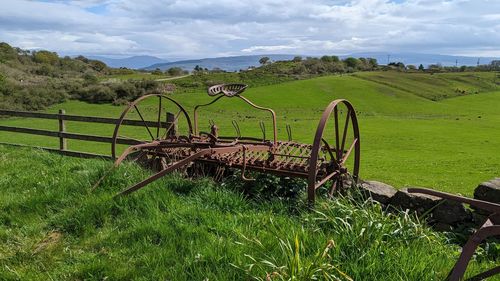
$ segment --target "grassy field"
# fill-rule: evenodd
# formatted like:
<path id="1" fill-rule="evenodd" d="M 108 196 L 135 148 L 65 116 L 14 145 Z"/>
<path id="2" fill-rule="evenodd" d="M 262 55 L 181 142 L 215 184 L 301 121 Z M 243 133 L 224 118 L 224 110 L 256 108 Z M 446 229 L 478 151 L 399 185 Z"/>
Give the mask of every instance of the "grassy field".
<path id="1" fill-rule="evenodd" d="M 314 211 L 308 211 L 302 204 L 302 197 L 298 201 L 258 200 L 244 198 L 234 185 L 226 184 L 221 187 L 207 180 L 190 181 L 174 176 L 164 178 L 132 196 L 111 198 L 118 190 L 144 177 L 147 172 L 134 165 L 127 164 L 114 171 L 96 191 L 90 193 L 90 187 L 110 165 L 106 161 L 71 158 L 32 149 L 15 149 L 0 145 L 0 275 L 1 280 L 443 280 L 459 255 L 459 247 L 448 242 L 451 237 L 435 233 L 405 214 L 384 214 L 378 205 L 354 201 L 348 197 L 332 200 L 320 199 Z M 479 252 L 469 268 L 469 276 L 493 264 L 494 256 L 485 249 Z"/>
<path id="2" fill-rule="evenodd" d="M 100 81 L 113 80 L 139 80 L 143 79 L 150 80 L 155 80 L 159 79 L 170 78 L 171 76 L 163 74 L 159 75 L 160 74 L 154 74 L 146 72 L 145 73 L 137 72 L 136 73 L 126 74 L 107 75 L 100 78 L 102 80 Z"/>
<path id="3" fill-rule="evenodd" d="M 467 95 L 490 91 L 498 88 L 498 83 L 500 83 L 500 75 L 494 72 L 482 73 L 472 73 L 468 72 L 462 73 L 442 73 L 438 74 L 418 73 L 380 72 L 366 72 L 357 74 L 354 76 L 364 79 L 403 90 L 422 97 L 433 100 L 439 100 L 462 95 Z"/>
<path id="4" fill-rule="evenodd" d="M 285 124 L 291 124 L 295 140 L 311 143 L 322 112 L 329 102 L 337 98 L 345 98 L 352 102 L 358 112 L 362 142 L 361 178 L 380 180 L 399 187 L 414 185 L 429 187 L 441 190 L 470 195 L 477 184 L 500 174 L 499 148 L 500 144 L 500 114 L 498 107 L 500 96 L 495 73 L 457 73 L 431 74 L 384 72 L 367 72 L 353 75 L 329 76 L 247 89 L 245 95 L 257 103 L 273 108 L 278 116 L 278 134 L 281 139 L 286 139 Z M 235 134 L 230 119 L 237 119 L 244 135 L 260 136 L 258 120 L 265 120 L 269 135 L 270 122 L 268 116 L 255 113 L 248 105 L 233 99 L 226 99 L 202 112 L 200 125 L 205 131 L 211 118 L 220 126 L 223 135 Z M 123 107 L 108 105 L 96 105 L 71 101 L 53 107 L 47 111 L 55 112 L 61 107 L 69 114 L 73 114 L 118 117 Z M 42 137 L 1 132 L 0 141 L 55 147 L 58 140 Z M 68 122 L 68 131 L 111 136 L 113 126 Z M 57 122 L 44 120 L 21 119 L 0 120 L 0 124 L 41 128 L 57 130 Z M 191 112 L 195 104 L 205 103 L 211 100 L 204 92 L 172 95 Z M 110 153 L 109 145 L 69 141 L 69 149 L 105 153 Z"/>

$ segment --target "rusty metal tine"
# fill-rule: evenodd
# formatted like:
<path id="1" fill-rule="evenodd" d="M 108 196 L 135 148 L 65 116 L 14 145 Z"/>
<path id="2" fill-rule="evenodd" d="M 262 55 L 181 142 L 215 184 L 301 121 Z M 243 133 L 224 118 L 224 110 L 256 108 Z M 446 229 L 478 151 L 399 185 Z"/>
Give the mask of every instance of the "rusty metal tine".
<path id="1" fill-rule="evenodd" d="M 215 123 L 212 118 L 211 120 L 210 118 L 209 123 L 208 131 L 211 131 L 212 127 L 216 124 Z"/>
<path id="2" fill-rule="evenodd" d="M 288 123 L 286 126 L 286 128 L 288 137 L 288 141 L 290 141 L 291 143 L 292 139 L 292 134 L 291 127 Z"/>
<path id="3" fill-rule="evenodd" d="M 242 145 L 242 150 L 243 158 L 242 160 L 243 166 L 241 174 L 241 178 L 246 181 L 255 181 L 255 179 L 253 178 L 248 178 L 245 176 L 246 170 L 246 164 L 247 166 L 246 157 L 247 147 L 244 145 Z"/>
<path id="4" fill-rule="evenodd" d="M 265 141 L 266 139 L 266 134 L 265 125 L 263 121 L 261 120 L 259 123 L 261 131 L 263 136 L 262 140 Z"/>
<path id="5" fill-rule="evenodd" d="M 292 146 L 292 150 L 291 148 L 287 154 L 289 154 L 289 155 L 285 161 L 284 160 L 283 165 L 286 165 L 291 161 L 296 158 L 293 154 L 294 153 L 298 150 L 298 147 Z"/>
<path id="6" fill-rule="evenodd" d="M 296 161 L 298 162 L 298 165 L 306 165 L 309 160 L 309 156 L 307 157 L 306 158 L 305 155 L 306 153 L 310 155 L 311 150 L 308 148 L 304 146 L 302 146 L 302 150 L 301 153 L 297 156 L 301 157 L 305 157 L 304 158 L 296 158 L 300 160 Z"/>
<path id="7" fill-rule="evenodd" d="M 237 139 L 241 138 L 241 134 L 239 126 L 236 120 L 232 120 L 232 124 L 237 134 Z"/>
<path id="8" fill-rule="evenodd" d="M 139 115 L 139 116 L 143 122 L 148 132 L 151 137 L 152 140 L 154 140 L 153 134 L 151 132 L 147 124 L 139 110 L 137 106 L 138 105 L 134 105 L 134 107 Z"/>

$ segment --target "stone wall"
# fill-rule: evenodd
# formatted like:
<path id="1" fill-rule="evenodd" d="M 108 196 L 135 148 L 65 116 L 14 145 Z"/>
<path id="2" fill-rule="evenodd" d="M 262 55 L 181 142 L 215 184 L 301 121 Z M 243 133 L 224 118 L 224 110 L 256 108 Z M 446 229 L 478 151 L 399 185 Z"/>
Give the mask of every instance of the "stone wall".
<path id="1" fill-rule="evenodd" d="M 389 211 L 395 209 L 405 211 L 416 212 L 418 216 L 422 216 L 437 230 L 441 230 L 446 231 L 462 225 L 471 224 L 479 225 L 483 223 L 488 214 L 485 211 L 472 209 L 465 205 L 454 201 L 442 199 L 438 197 L 422 194 L 408 192 L 406 187 L 398 190 L 387 184 L 375 181 L 363 181 L 360 186 L 361 192 L 365 198 L 369 198 L 381 204 Z M 500 178 L 496 178 L 489 181 L 479 184 L 474 191 L 474 198 L 481 200 L 500 204 Z"/>

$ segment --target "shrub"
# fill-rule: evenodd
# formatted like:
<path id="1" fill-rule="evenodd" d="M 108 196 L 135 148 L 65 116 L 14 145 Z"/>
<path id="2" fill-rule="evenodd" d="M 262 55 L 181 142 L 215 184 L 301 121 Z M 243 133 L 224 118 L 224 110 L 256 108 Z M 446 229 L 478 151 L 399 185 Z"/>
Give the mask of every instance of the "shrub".
<path id="1" fill-rule="evenodd" d="M 5 63 L 6 61 L 15 60 L 17 57 L 17 51 L 8 44 L 3 42 L 0 42 L 0 63 Z"/>
<path id="2" fill-rule="evenodd" d="M 172 67 L 167 70 L 168 75 L 173 76 L 178 76 L 182 74 L 183 74 L 183 72 L 182 68 L 178 67 Z"/>
<path id="3" fill-rule="evenodd" d="M 41 51 L 34 52 L 33 56 L 33 60 L 38 63 L 44 63 L 54 65 L 59 62 L 59 58 L 57 54 L 57 53 L 43 50 Z"/>
<path id="4" fill-rule="evenodd" d="M 116 95 L 114 91 L 111 90 L 108 86 L 100 85 L 92 85 L 82 89 L 79 93 L 79 99 L 93 103 L 108 103 L 112 102 L 116 99 Z"/>

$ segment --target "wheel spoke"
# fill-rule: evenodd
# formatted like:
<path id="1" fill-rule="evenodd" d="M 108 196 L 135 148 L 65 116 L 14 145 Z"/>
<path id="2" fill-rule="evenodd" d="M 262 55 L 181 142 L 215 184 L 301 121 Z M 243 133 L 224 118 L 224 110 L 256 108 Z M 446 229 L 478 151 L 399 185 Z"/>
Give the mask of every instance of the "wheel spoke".
<path id="1" fill-rule="evenodd" d="M 333 155 L 332 150 L 330 146 L 327 141 L 323 138 L 322 137 L 322 141 L 326 147 L 327 150 L 333 161 L 337 161 L 335 160 L 338 158 Z"/>
<path id="2" fill-rule="evenodd" d="M 350 110 L 349 108 L 347 112 L 346 119 L 343 134 L 341 146 L 340 153 L 343 154 L 345 145 L 345 143 L 347 135 L 348 128 L 350 116 Z"/>
<path id="3" fill-rule="evenodd" d="M 162 109 L 161 107 L 162 103 L 162 99 L 160 95 L 158 98 L 159 98 L 159 106 L 158 113 L 157 124 L 158 122 L 157 127 L 156 136 L 157 140 L 159 137 L 159 133 L 161 126 L 161 113 Z"/>
<path id="4" fill-rule="evenodd" d="M 336 171 L 334 171 L 334 172 L 326 176 L 320 181 L 317 184 L 316 182 L 315 189 L 317 189 L 318 188 L 326 182 L 333 177 L 337 177 L 335 176 L 339 173 Z"/>
<path id="5" fill-rule="evenodd" d="M 131 161 L 135 162 L 137 161 L 144 156 L 147 152 L 146 150 L 142 150 L 138 155 L 139 156 L 137 156 Z"/>
<path id="6" fill-rule="evenodd" d="M 343 165 L 345 163 L 349 156 L 356 144 L 358 140 L 358 138 L 355 138 L 348 151 L 345 153 L 340 162 L 340 165 Z"/>
<path id="7" fill-rule="evenodd" d="M 337 182 L 337 190 L 339 191 L 343 189 L 344 185 L 342 175 L 343 174 L 339 175 L 339 178 Z"/>
<path id="8" fill-rule="evenodd" d="M 339 135 L 338 118 L 338 110 L 336 106 L 334 109 L 335 127 L 335 128 L 336 148 L 335 146 L 336 150 L 337 159 L 340 159 L 341 155 L 342 155 L 339 149 L 339 143 L 340 145 L 339 139 Z"/>
<path id="9" fill-rule="evenodd" d="M 331 186 L 329 193 L 329 197 L 332 197 L 335 192 L 337 189 L 338 176 L 337 178 L 336 176 Z"/>
<path id="10" fill-rule="evenodd" d="M 144 143 L 148 141 L 141 140 L 134 138 L 122 135 L 118 135 L 118 139 L 119 138 L 127 139 L 135 141 L 142 143 Z"/>
<path id="11" fill-rule="evenodd" d="M 139 110 L 137 106 L 135 104 L 134 107 L 136 110 L 139 116 L 143 122 L 148 132 L 151 137 L 152 140 L 154 140 L 154 137 L 149 128 L 147 124 Z"/>

